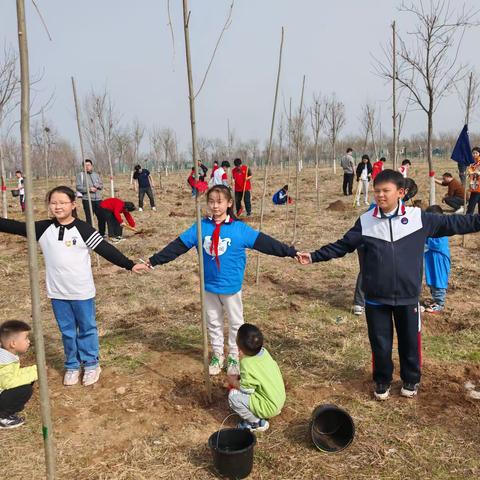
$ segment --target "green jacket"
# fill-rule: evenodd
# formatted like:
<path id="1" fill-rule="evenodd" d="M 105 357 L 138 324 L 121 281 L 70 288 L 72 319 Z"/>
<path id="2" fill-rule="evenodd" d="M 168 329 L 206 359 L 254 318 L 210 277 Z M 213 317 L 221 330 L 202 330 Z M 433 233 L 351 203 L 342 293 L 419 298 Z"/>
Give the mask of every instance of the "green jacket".
<path id="1" fill-rule="evenodd" d="M 34 382 L 38 378 L 36 365 L 28 367 L 21 368 L 19 358 L 18 356 L 0 347 L 0 391 L 11 389 Z"/>
<path id="2" fill-rule="evenodd" d="M 259 418 L 270 418 L 279 414 L 285 402 L 286 397 L 284 383 L 280 369 L 267 350 L 264 347 L 256 356 L 244 356 L 240 361 L 240 390 L 244 393 L 250 394 L 249 403 L 250 410 Z"/>

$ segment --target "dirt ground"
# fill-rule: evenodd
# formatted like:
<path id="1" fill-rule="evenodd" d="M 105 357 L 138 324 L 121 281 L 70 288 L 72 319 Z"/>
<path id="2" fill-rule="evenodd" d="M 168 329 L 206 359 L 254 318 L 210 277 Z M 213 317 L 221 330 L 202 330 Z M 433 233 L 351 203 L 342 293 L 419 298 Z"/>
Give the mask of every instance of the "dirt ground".
<path id="1" fill-rule="evenodd" d="M 417 400 L 400 399 L 397 362 L 392 399 L 381 404 L 372 399 L 369 345 L 364 318 L 353 316 L 350 311 L 358 264 L 356 254 L 332 262 L 301 267 L 292 260 L 261 256 L 259 286 L 254 283 L 256 253 L 250 251 L 243 292 L 246 320 L 262 327 L 268 347 L 283 371 L 288 399 L 281 415 L 271 420 L 271 429 L 258 437 L 251 479 L 472 479 L 480 477 L 480 402 L 468 399 L 464 384 L 468 379 L 480 386 L 480 358 L 477 256 L 480 236 L 469 236 L 464 249 L 459 238 L 451 238 L 452 270 L 445 313 L 423 317 L 424 376 Z M 59 333 L 45 292 L 43 260 L 40 253 L 42 308 L 59 479 L 99 480 L 110 479 L 216 479 L 207 440 L 229 413 L 225 375 L 213 379 L 213 402 L 207 405 L 202 374 L 202 346 L 196 252 L 192 251 L 169 264 L 157 268 L 150 276 L 135 276 L 102 260 L 94 269 L 97 291 L 97 310 L 103 372 L 100 382 L 92 387 L 62 387 L 63 355 Z M 334 176 L 324 167 L 320 173 L 320 209 L 316 207 L 313 169 L 307 168 L 301 173 L 296 248 L 310 250 L 340 237 L 364 209 L 354 209 L 341 193 L 341 173 Z M 129 236 L 119 247 L 130 259 L 148 258 L 193 223 L 193 204 L 184 173 L 164 177 L 157 210 L 133 213 L 144 233 Z M 27 422 L 23 428 L 1 432 L 0 470 L 4 479 L 44 479 L 44 459 L 37 389 L 25 412 Z M 0 320 L 30 318 L 29 286 L 25 239 L 0 233 Z M 352 445 L 342 453 L 330 455 L 317 452 L 309 438 L 309 417 L 317 404 L 332 403 L 347 409 L 356 423 L 356 436 Z M 288 243 L 292 241 L 293 207 L 286 223 L 286 208 L 272 205 L 271 194 L 286 183 L 287 173 L 277 171 L 270 174 L 264 228 L 265 232 Z M 253 212 L 247 223 L 258 228 L 263 173 L 254 171 Z M 425 165 L 414 166 L 412 175 L 420 184 L 419 198 L 428 201 Z M 36 206 L 38 218 L 45 218 L 44 184 L 36 182 Z M 120 197 L 136 200 L 125 179 L 120 179 Z M 11 198 L 11 217 L 21 219 L 16 202 Z M 437 169 L 455 171 L 455 164 L 444 161 Z M 34 363 L 33 350 L 24 360 L 24 364 Z M 225 425 L 233 426 L 238 419 L 230 417 Z M 445 190 L 438 186 L 438 199 Z M 334 201 L 344 202 L 328 209 Z"/>

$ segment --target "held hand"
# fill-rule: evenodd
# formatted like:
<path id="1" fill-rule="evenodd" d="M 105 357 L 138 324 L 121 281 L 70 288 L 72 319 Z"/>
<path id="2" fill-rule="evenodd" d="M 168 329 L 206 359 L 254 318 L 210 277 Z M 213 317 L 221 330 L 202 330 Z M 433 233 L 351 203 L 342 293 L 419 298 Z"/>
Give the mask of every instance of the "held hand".
<path id="1" fill-rule="evenodd" d="M 135 264 L 131 271 L 137 274 L 142 274 L 146 272 L 148 273 L 151 270 L 149 266 L 145 264 L 140 263 L 136 264 Z"/>
<path id="2" fill-rule="evenodd" d="M 120 223 L 120 227 L 126 227 L 126 226 L 125 222 L 121 222 L 123 223 Z"/>
<path id="3" fill-rule="evenodd" d="M 295 257 L 298 262 L 303 265 L 307 265 L 312 263 L 312 261 L 311 254 L 307 252 L 297 252 L 296 257 Z"/>
<path id="4" fill-rule="evenodd" d="M 97 190 L 97 188 L 95 187 L 91 187 L 90 190 L 91 193 L 95 193 Z"/>

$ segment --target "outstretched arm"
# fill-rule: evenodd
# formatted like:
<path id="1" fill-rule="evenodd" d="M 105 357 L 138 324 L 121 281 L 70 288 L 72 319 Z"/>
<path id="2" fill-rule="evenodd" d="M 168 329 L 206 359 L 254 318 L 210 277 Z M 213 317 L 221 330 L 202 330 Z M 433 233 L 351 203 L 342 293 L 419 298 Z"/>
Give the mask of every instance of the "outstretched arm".
<path id="1" fill-rule="evenodd" d="M 281 257 L 290 257 L 295 258 L 297 251 L 293 246 L 289 246 L 261 232 L 260 232 L 252 248 L 260 252 L 265 254 L 270 255 Z"/>
<path id="2" fill-rule="evenodd" d="M 428 213 L 422 213 L 422 217 L 423 223 L 428 233 L 428 237 L 436 237 L 451 236 L 459 234 L 463 234 L 474 233 L 480 231 L 480 215 L 440 215 Z"/>
<path id="3" fill-rule="evenodd" d="M 27 236 L 26 227 L 26 223 L 8 219 L 0 218 L 0 232 L 18 235 L 26 237 Z M 38 240 L 47 228 L 52 224 L 52 220 L 44 220 L 35 222 L 36 239 Z"/>
<path id="4" fill-rule="evenodd" d="M 87 223 L 77 219 L 76 226 L 86 245 L 89 249 L 93 250 L 111 263 L 131 271 L 134 266 L 134 262 L 127 257 L 112 245 L 104 240 L 100 234 L 92 227 Z"/>
<path id="5" fill-rule="evenodd" d="M 362 242 L 361 224 L 359 218 L 353 227 L 345 234 L 343 238 L 333 243 L 328 244 L 313 252 L 309 253 L 301 252 L 297 254 L 297 258 L 301 264 L 313 263 L 323 261 L 327 261 L 334 258 L 339 258 L 344 256 L 348 253 L 354 252 Z"/>
<path id="6" fill-rule="evenodd" d="M 186 253 L 189 249 L 182 241 L 179 236 L 175 240 L 170 243 L 163 249 L 149 258 L 149 263 L 152 267 L 157 265 L 161 265 L 172 261 L 182 254 Z"/>

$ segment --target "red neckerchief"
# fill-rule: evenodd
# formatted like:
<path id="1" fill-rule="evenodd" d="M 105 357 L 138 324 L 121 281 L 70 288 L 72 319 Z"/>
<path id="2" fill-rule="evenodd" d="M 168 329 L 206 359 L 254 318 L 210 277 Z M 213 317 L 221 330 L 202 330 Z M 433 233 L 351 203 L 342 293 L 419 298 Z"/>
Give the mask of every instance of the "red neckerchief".
<path id="1" fill-rule="evenodd" d="M 214 253 L 215 257 L 215 261 L 217 265 L 218 269 L 220 269 L 220 262 L 218 252 L 219 243 L 220 237 L 220 233 L 221 225 L 225 223 L 231 223 L 230 215 L 229 217 L 227 214 L 227 218 L 223 221 L 215 224 L 215 228 L 211 238 L 210 254 Z M 212 221 L 214 221 L 213 218 L 212 216 Z"/>

